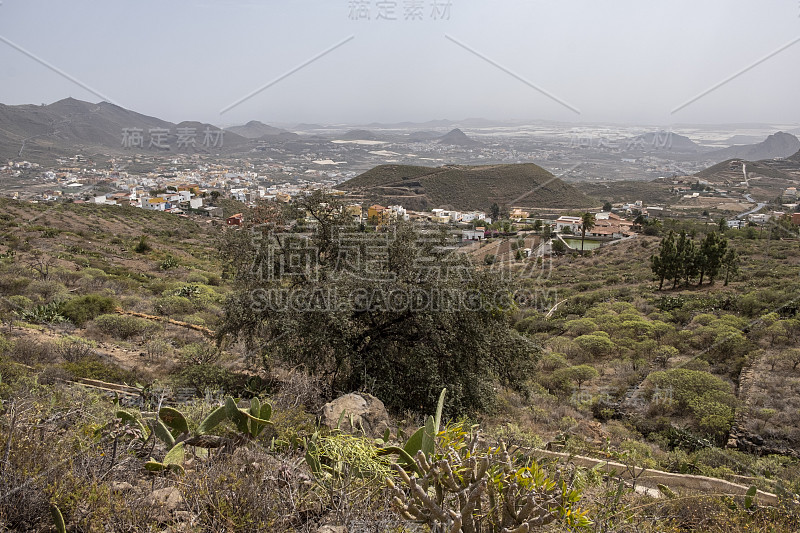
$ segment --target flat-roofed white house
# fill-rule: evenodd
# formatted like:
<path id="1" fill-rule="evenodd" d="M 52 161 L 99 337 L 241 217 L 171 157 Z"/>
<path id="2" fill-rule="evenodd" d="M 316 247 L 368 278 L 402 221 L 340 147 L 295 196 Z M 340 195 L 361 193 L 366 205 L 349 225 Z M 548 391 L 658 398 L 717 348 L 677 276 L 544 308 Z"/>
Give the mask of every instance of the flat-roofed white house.
<path id="1" fill-rule="evenodd" d="M 555 222 L 557 232 L 563 232 L 565 228 L 569 228 L 571 232 L 575 234 L 579 233 L 582 222 L 581 217 L 567 216 L 560 216 Z"/>

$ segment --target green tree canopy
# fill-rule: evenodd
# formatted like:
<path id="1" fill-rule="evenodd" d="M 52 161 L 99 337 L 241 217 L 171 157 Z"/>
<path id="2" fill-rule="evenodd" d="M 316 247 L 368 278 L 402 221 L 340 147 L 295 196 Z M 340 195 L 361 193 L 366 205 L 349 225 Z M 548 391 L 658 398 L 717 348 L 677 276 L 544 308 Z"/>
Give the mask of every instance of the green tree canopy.
<path id="1" fill-rule="evenodd" d="M 384 233 L 360 233 L 348 223 L 335 199 L 316 193 L 300 205 L 309 213 L 313 234 L 304 236 L 266 223 L 246 231 L 229 231 L 221 246 L 236 287 L 227 300 L 219 339 L 242 338 L 251 349 L 260 352 L 266 365 L 275 360 L 303 367 L 326 379 L 329 396 L 344 391 L 369 389 L 393 409 L 432 412 L 442 387 L 448 390 L 448 409 L 454 414 L 489 408 L 496 383 L 519 386 L 533 370 L 539 350 L 510 327 L 511 287 L 489 266 L 473 266 L 464 254 L 454 253 L 446 232 L 435 229 L 424 233 L 404 222 Z"/>

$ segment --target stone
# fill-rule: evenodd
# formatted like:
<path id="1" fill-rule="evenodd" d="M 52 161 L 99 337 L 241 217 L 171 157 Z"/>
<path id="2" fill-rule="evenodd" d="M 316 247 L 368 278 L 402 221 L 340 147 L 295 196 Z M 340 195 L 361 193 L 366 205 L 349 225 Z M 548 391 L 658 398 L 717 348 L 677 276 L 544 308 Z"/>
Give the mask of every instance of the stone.
<path id="1" fill-rule="evenodd" d="M 381 436 L 391 423 L 388 414 L 382 401 L 367 393 L 359 392 L 344 395 L 324 405 L 320 411 L 321 424 L 333 429 L 337 427 L 343 431 L 351 433 L 358 433 L 362 432 L 366 435 L 373 438 Z"/>
<path id="2" fill-rule="evenodd" d="M 347 533 L 347 530 L 345 526 L 322 525 L 317 529 L 317 533 Z"/>
<path id="3" fill-rule="evenodd" d="M 155 490 L 150 494 L 149 501 L 152 506 L 160 506 L 164 512 L 172 512 L 177 510 L 182 507 L 184 503 L 184 499 L 179 490 L 175 487 L 168 487 Z"/>
<path id="4" fill-rule="evenodd" d="M 113 492 L 126 492 L 134 490 L 134 486 L 130 483 L 126 482 L 112 482 L 110 487 Z"/>

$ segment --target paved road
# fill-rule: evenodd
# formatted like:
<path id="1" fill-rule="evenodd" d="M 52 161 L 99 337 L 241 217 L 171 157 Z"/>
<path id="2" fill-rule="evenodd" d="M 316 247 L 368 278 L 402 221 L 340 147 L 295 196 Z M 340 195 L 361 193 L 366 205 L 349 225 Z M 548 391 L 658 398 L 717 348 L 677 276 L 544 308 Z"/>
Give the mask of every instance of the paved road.
<path id="1" fill-rule="evenodd" d="M 749 193 L 742 194 L 748 202 L 757 203 L 756 207 L 744 213 L 737 215 L 735 218 L 740 219 L 744 218 L 750 214 L 757 212 L 763 208 L 767 203 L 756 202 Z"/>

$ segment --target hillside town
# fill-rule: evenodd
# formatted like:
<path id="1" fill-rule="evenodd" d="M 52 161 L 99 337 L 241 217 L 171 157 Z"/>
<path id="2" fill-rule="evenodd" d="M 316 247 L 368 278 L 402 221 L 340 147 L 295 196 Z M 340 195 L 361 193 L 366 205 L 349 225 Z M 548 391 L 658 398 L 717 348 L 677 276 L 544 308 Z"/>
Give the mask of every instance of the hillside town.
<path id="1" fill-rule="evenodd" d="M 14 178 L 27 177 L 27 187 L 5 193 L 15 199 L 33 202 L 63 202 L 132 207 L 169 213 L 177 216 L 206 218 L 208 223 L 241 226 L 246 223 L 241 211 L 260 202 L 289 203 L 320 190 L 339 198 L 354 223 L 377 229 L 389 222 L 400 220 L 446 225 L 459 232 L 462 241 L 480 241 L 501 235 L 547 228 L 548 233 L 566 236 L 582 234 L 582 220 L 574 210 L 504 206 L 504 212 L 466 211 L 438 208 L 417 212 L 400 205 L 381 205 L 336 188 L 340 184 L 355 176 L 355 172 L 329 168 L 319 171 L 320 161 L 290 164 L 271 161 L 254 163 L 247 160 L 220 162 L 201 160 L 198 156 L 182 157 L 164 162 L 153 158 L 132 157 L 102 170 L 81 154 L 58 160 L 58 167 L 49 170 L 29 161 L 9 161 L 0 168 L 0 177 Z M 688 208 L 722 202 L 735 202 L 749 184 L 745 181 L 723 188 L 694 176 L 674 177 L 669 188 L 675 201 L 670 205 L 661 204 L 649 205 L 640 200 L 618 203 L 591 210 L 595 213 L 593 223 L 583 236 L 591 240 L 608 241 L 629 237 L 642 227 L 634 222 L 680 216 Z M 784 209 L 765 212 L 758 207 L 726 221 L 728 227 L 763 226 L 772 220 L 787 219 L 800 226 L 800 214 L 794 212 L 799 204 L 796 187 L 787 187 L 779 198 Z M 233 200 L 239 208 L 232 212 L 230 203 L 223 209 L 221 200 Z M 735 173 L 741 163 L 733 161 L 729 170 Z M 142 164 L 143 171 L 122 170 Z M 538 249 L 538 253 L 550 253 L 550 247 Z M 527 248 L 526 254 L 537 253 Z M 563 241 L 569 251 L 569 241 Z"/>

